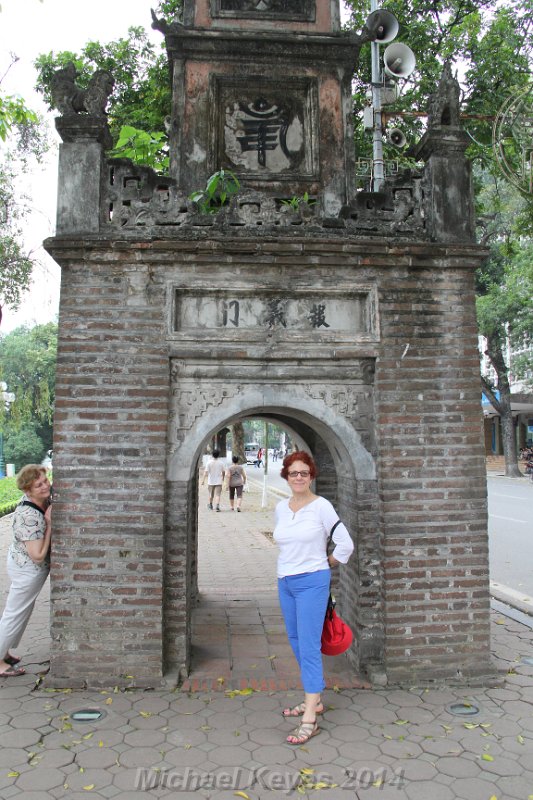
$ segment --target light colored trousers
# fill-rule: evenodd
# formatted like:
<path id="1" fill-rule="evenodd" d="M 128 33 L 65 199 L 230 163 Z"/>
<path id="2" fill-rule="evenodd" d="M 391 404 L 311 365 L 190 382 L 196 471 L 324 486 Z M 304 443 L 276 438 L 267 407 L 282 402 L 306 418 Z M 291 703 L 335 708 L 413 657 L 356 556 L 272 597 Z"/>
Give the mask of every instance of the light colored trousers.
<path id="1" fill-rule="evenodd" d="M 49 569 L 45 568 L 37 569 L 31 565 L 22 567 L 17 565 L 9 555 L 7 561 L 7 569 L 11 584 L 3 614 L 0 623 L 0 660 L 7 654 L 9 649 L 17 647 L 27 626 L 37 598 L 48 576 Z"/>

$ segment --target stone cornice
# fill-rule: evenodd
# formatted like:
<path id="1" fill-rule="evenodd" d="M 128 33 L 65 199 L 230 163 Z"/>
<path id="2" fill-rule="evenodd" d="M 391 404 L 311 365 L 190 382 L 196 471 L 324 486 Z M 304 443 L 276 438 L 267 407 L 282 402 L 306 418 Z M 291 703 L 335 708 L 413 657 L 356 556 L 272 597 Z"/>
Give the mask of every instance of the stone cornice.
<path id="1" fill-rule="evenodd" d="M 182 29 L 170 32 L 165 36 L 169 60 L 228 60 L 279 61 L 285 58 L 292 64 L 296 61 L 314 62 L 323 61 L 337 63 L 354 69 L 359 57 L 360 37 L 354 34 L 331 35 L 247 31 L 205 30 Z"/>

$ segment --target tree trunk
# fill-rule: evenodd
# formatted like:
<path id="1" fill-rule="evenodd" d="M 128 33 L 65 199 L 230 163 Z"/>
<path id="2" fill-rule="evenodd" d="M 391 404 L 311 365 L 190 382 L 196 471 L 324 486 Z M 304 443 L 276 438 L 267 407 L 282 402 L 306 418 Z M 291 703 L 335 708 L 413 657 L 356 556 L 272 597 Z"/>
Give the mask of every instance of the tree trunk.
<path id="1" fill-rule="evenodd" d="M 502 432 L 502 440 L 505 462 L 505 477 L 523 477 L 518 465 L 516 436 L 511 406 L 511 394 L 508 376 L 508 369 L 504 357 L 500 341 L 494 337 L 487 337 L 487 347 L 486 354 L 490 359 L 497 374 L 498 382 L 499 400 L 495 396 L 490 387 L 483 381 L 492 404 L 500 416 Z"/>
<path id="2" fill-rule="evenodd" d="M 235 422 L 232 427 L 233 436 L 232 455 L 237 456 L 240 464 L 246 463 L 246 459 L 244 447 L 244 431 L 242 422 Z"/>

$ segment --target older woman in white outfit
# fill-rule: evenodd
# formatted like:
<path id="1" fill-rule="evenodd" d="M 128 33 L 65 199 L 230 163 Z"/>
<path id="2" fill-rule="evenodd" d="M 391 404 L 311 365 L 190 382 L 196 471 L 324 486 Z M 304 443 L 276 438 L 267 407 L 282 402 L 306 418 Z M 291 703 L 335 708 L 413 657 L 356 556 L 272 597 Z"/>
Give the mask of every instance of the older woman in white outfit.
<path id="1" fill-rule="evenodd" d="M 354 548 L 352 540 L 345 526 L 341 522 L 336 526 L 333 535 L 334 551 L 327 556 L 327 544 L 330 533 L 338 520 L 338 515 L 330 502 L 312 492 L 311 485 L 317 473 L 316 466 L 309 453 L 301 451 L 290 454 L 284 459 L 281 476 L 286 479 L 291 490 L 291 497 L 283 500 L 276 506 L 274 539 L 280 549 L 277 568 L 279 598 L 289 641 L 299 665 L 305 697 L 303 702 L 293 708 L 283 710 L 284 717 L 302 717 L 301 723 L 287 738 L 288 744 L 301 745 L 320 732 L 315 717 L 324 711 L 320 694 L 325 687 L 321 649 L 321 637 L 330 589 L 330 569 L 341 563 L 347 563 Z"/>
<path id="2" fill-rule="evenodd" d="M 11 653 L 11 649 L 18 646 L 29 620 L 36 600 L 49 574 L 49 558 L 51 535 L 51 515 L 50 498 L 51 488 L 45 468 L 39 465 L 30 464 L 22 468 L 17 476 L 17 487 L 25 494 L 14 512 L 13 523 L 13 538 L 8 552 L 7 569 L 11 583 L 4 611 L 0 623 L 0 679 L 25 674 L 25 669 L 19 665 L 20 658 Z"/>

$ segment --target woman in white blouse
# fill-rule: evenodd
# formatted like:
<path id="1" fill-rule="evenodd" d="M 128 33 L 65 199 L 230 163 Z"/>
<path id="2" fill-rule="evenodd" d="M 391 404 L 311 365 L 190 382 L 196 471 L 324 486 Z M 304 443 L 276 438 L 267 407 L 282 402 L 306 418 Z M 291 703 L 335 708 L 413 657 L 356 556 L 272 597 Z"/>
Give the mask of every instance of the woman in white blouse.
<path id="1" fill-rule="evenodd" d="M 320 732 L 315 717 L 324 711 L 320 695 L 325 686 L 321 650 L 321 637 L 330 589 L 330 569 L 341 563 L 347 563 L 354 548 L 350 534 L 342 523 L 336 526 L 333 536 L 334 550 L 327 556 L 327 543 L 331 531 L 338 520 L 338 515 L 330 502 L 312 492 L 311 485 L 317 473 L 316 465 L 308 453 L 299 450 L 284 458 L 281 476 L 287 480 L 293 496 L 280 502 L 276 507 L 274 539 L 279 548 L 277 571 L 279 598 L 289 641 L 299 665 L 305 696 L 304 701 L 293 708 L 283 710 L 284 717 L 302 717 L 301 723 L 287 738 L 288 744 L 301 745 Z"/>
<path id="2" fill-rule="evenodd" d="M 17 486 L 24 494 L 13 515 L 13 537 L 8 553 L 7 568 L 11 583 L 4 611 L 0 623 L 0 679 L 25 674 L 25 669 L 19 665 L 20 658 L 10 652 L 11 648 L 16 648 L 19 643 L 30 618 L 35 602 L 48 576 L 50 567 L 49 557 L 51 534 L 51 511 L 50 500 L 51 488 L 45 468 L 39 465 L 30 464 L 22 468 L 17 476 Z"/>

